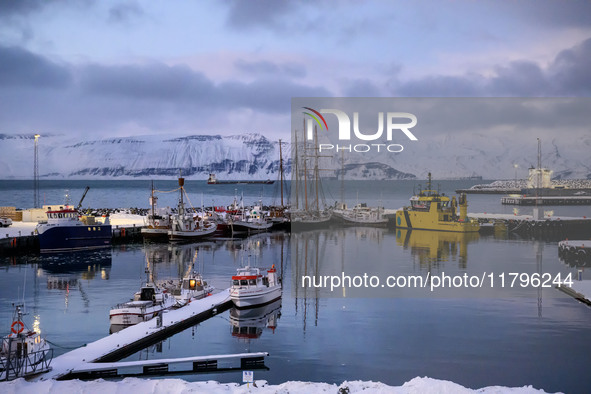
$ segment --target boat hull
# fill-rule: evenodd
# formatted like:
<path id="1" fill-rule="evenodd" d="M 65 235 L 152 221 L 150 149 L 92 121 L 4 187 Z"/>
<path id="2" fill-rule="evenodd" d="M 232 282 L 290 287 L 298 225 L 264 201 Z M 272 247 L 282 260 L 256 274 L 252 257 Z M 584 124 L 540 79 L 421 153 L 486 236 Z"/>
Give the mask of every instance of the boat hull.
<path id="1" fill-rule="evenodd" d="M 281 286 L 277 285 L 269 288 L 259 289 L 231 289 L 230 296 L 232 301 L 237 308 L 250 308 L 271 303 L 281 298 L 282 294 Z"/>
<path id="2" fill-rule="evenodd" d="M 141 233 L 142 237 L 152 239 L 167 239 L 168 237 L 168 233 L 169 229 L 167 228 L 154 228 L 146 227 L 141 229 Z"/>
<path id="3" fill-rule="evenodd" d="M 423 230 L 442 231 L 468 233 L 469 232 L 479 232 L 480 226 L 477 222 L 465 221 L 443 221 L 433 216 L 432 212 L 420 212 L 408 210 L 400 210 L 396 212 L 396 227 L 399 228 L 418 229 Z"/>
<path id="4" fill-rule="evenodd" d="M 268 222 L 264 223 L 250 222 L 245 222 L 239 221 L 241 222 L 234 222 L 231 226 L 231 232 L 244 232 L 251 233 L 264 232 L 269 230 L 273 225 L 272 223 Z"/>
<path id="5" fill-rule="evenodd" d="M 111 246 L 112 232 L 111 225 L 74 225 L 70 226 L 54 226 L 39 231 L 38 236 L 41 252 L 68 250 L 73 250 L 94 248 L 107 247 Z"/>
<path id="6" fill-rule="evenodd" d="M 196 231 L 184 231 L 168 230 L 168 236 L 169 240 L 174 241 L 185 241 L 196 240 L 204 238 L 213 235 L 217 229 L 217 224 L 207 229 Z"/>
<path id="7" fill-rule="evenodd" d="M 163 311 L 172 308 L 173 304 L 168 306 L 160 305 L 145 308 L 135 307 L 127 307 L 112 309 L 110 312 L 110 324 L 115 325 L 128 326 L 137 324 L 151 319 L 155 317 Z"/>

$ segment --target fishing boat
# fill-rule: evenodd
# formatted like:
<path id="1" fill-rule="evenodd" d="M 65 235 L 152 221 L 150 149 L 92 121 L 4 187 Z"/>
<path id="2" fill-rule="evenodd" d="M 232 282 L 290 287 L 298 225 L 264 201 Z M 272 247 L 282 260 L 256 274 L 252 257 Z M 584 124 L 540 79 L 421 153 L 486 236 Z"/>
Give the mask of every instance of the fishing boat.
<path id="1" fill-rule="evenodd" d="M 383 216 L 384 210 L 381 206 L 375 208 L 369 207 L 364 203 L 359 203 L 354 208 L 350 209 L 335 210 L 333 214 L 340 222 L 347 225 L 362 226 L 372 226 L 381 227 L 386 226 L 389 219 Z"/>
<path id="2" fill-rule="evenodd" d="M 271 269 L 267 270 L 266 275 L 261 274 L 260 269 L 248 266 L 243 268 L 238 268 L 236 276 L 232 276 L 232 286 L 230 290 L 230 297 L 234 304 L 238 308 L 248 308 L 263 305 L 272 302 L 282 297 L 282 289 L 274 264 Z"/>
<path id="3" fill-rule="evenodd" d="M 0 349 L 0 381 L 7 380 L 12 380 L 21 377 L 25 377 L 48 371 L 52 358 L 53 352 L 46 340 L 39 333 L 27 328 L 22 318 L 23 314 L 22 309 L 22 305 L 16 305 L 12 323 L 9 334 L 2 338 L 2 343 Z"/>
<path id="4" fill-rule="evenodd" d="M 176 299 L 176 303 L 175 307 L 182 307 L 194 300 L 202 299 L 210 295 L 214 288 L 204 281 L 200 273 L 192 272 L 179 280 L 170 279 L 159 282 L 158 285 L 160 288 L 164 289 Z"/>
<path id="5" fill-rule="evenodd" d="M 253 233 L 266 231 L 272 227 L 273 223 L 267 220 L 262 210 L 261 205 L 257 205 L 245 215 L 244 209 L 240 215 L 236 215 L 231 217 L 230 227 L 231 225 L 232 232 L 237 233 L 244 232 L 249 233 Z"/>
<path id="6" fill-rule="evenodd" d="M 133 299 L 131 301 L 117 305 L 110 310 L 110 324 L 127 326 L 137 324 L 141 322 L 149 320 L 166 310 L 170 309 L 176 305 L 177 301 L 175 297 L 154 284 L 153 282 L 149 282 L 141 287 L 140 291 L 136 292 Z"/>
<path id="7" fill-rule="evenodd" d="M 212 235 L 216 232 L 217 224 L 212 221 L 205 220 L 203 216 L 195 216 L 186 211 L 183 196 L 185 192 L 184 189 L 184 178 L 180 177 L 178 178 L 180 195 L 177 214 L 172 216 L 172 225 L 170 230 L 168 230 L 168 237 L 170 241 L 186 241 L 197 240 Z"/>
<path id="8" fill-rule="evenodd" d="M 272 180 L 252 180 L 248 181 L 226 180 L 218 180 L 215 175 L 216 174 L 210 173 L 207 182 L 207 184 L 211 185 L 222 184 L 272 184 L 275 182 Z"/>
<path id="9" fill-rule="evenodd" d="M 67 250 L 76 250 L 94 248 L 106 247 L 110 246 L 112 237 L 112 229 L 108 217 L 106 217 L 103 223 L 97 222 L 93 216 L 80 216 L 78 211 L 89 188 L 87 187 L 81 200 L 76 209 L 68 204 L 68 196 L 66 196 L 66 204 L 56 209 L 51 209 L 46 212 L 48 220 L 39 222 L 36 228 L 41 252 L 47 252 Z"/>
<path id="10" fill-rule="evenodd" d="M 432 189 L 431 184 L 431 172 L 428 175 L 428 185 L 426 190 L 421 190 L 418 194 L 414 195 L 410 198 L 411 205 L 403 208 L 396 211 L 396 226 L 402 228 L 458 232 L 475 232 L 479 231 L 480 226 L 478 222 L 467 218 L 467 209 L 468 205 L 466 195 L 461 193 L 457 202 L 455 196 L 451 198 Z M 459 204 L 459 214 L 456 212 Z"/>
<path id="11" fill-rule="evenodd" d="M 146 219 L 146 226 L 141 229 L 141 233 L 144 238 L 149 238 L 153 239 L 158 238 L 162 238 L 166 239 L 168 236 L 168 232 L 171 228 L 171 215 L 170 208 L 157 208 L 157 202 L 158 198 L 155 194 L 154 185 L 152 181 L 152 192 L 149 200 L 151 208 L 151 210 Z"/>

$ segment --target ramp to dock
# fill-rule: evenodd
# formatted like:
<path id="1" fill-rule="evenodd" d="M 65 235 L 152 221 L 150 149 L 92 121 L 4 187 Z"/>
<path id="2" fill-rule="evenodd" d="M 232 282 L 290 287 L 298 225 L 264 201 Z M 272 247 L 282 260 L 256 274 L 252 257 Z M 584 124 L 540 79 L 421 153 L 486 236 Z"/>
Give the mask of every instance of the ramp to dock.
<path id="1" fill-rule="evenodd" d="M 231 307 L 231 301 L 228 288 L 218 293 L 200 300 L 196 300 L 181 308 L 168 311 L 162 314 L 161 324 L 158 324 L 158 317 L 127 328 L 64 354 L 53 359 L 52 364 L 52 370 L 44 375 L 41 379 L 64 379 L 75 370 L 84 370 L 86 364 L 93 363 L 110 362 L 119 360 L 165 338 L 183 330 Z"/>

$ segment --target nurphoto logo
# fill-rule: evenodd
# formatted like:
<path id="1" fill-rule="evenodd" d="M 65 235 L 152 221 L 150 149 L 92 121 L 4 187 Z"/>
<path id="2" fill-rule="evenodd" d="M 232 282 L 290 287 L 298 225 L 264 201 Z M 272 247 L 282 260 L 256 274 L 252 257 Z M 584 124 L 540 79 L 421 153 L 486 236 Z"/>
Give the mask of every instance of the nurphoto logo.
<path id="1" fill-rule="evenodd" d="M 349 116 L 343 111 L 335 109 L 321 109 L 318 111 L 309 107 L 301 107 L 308 111 L 302 112 L 310 118 L 306 118 L 306 136 L 307 140 L 314 140 L 314 132 L 313 130 L 314 122 L 323 130 L 329 131 L 327 122 L 323 114 L 330 114 L 335 115 L 338 123 L 338 137 L 339 143 L 334 144 L 324 143 L 319 144 L 319 151 L 344 151 L 361 153 L 376 150 L 377 152 L 386 151 L 393 153 L 403 152 L 404 147 L 400 144 L 366 143 L 370 141 L 377 141 L 383 139 L 384 129 L 384 123 L 386 123 L 386 140 L 389 142 L 393 140 L 393 136 L 396 131 L 401 131 L 410 141 L 416 141 L 419 139 L 409 130 L 417 125 L 417 118 L 414 114 L 403 112 L 387 112 L 384 116 L 384 112 L 378 112 L 378 126 L 377 131 L 361 131 L 359 124 L 359 112 L 353 112 L 353 126 L 351 129 L 351 121 Z M 352 141 L 352 137 L 365 143 L 354 144 L 346 142 Z"/>

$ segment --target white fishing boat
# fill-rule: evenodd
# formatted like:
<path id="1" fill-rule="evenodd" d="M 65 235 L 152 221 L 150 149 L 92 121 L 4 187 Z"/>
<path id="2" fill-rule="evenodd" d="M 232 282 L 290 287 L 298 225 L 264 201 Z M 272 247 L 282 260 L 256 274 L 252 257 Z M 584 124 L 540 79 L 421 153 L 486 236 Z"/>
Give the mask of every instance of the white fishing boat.
<path id="1" fill-rule="evenodd" d="M 16 378 L 29 376 L 48 371 L 50 363 L 52 359 L 52 350 L 47 342 L 39 333 L 27 328 L 22 319 L 23 314 L 21 305 L 16 305 L 14 315 L 9 334 L 2 338 L 2 343 L 0 349 L 0 381 L 5 380 L 11 380 Z"/>
<path id="2" fill-rule="evenodd" d="M 338 220 L 345 224 L 359 226 L 377 226 L 375 227 L 386 226 L 388 223 L 388 219 L 383 216 L 384 209 L 380 207 L 372 208 L 374 207 L 369 207 L 364 203 L 357 204 L 353 209 L 334 210 L 333 214 Z"/>
<path id="3" fill-rule="evenodd" d="M 157 208 L 157 203 L 158 197 L 153 193 L 155 192 L 153 182 L 152 184 L 152 192 L 149 200 L 151 208 L 151 212 L 147 216 L 145 222 L 146 226 L 141 229 L 141 233 L 144 238 L 168 238 L 168 232 L 171 228 L 171 212 L 169 207 L 163 208 Z"/>
<path id="4" fill-rule="evenodd" d="M 158 282 L 159 287 L 164 289 L 176 299 L 175 307 L 181 307 L 186 305 L 192 301 L 204 298 L 210 295 L 214 288 L 204 281 L 200 273 L 192 272 L 181 279 L 169 279 Z"/>
<path id="5" fill-rule="evenodd" d="M 217 223 L 207 220 L 202 217 L 191 214 L 186 211 L 183 198 L 184 192 L 184 178 L 181 177 L 178 179 L 179 183 L 180 195 L 177 215 L 172 215 L 172 226 L 170 230 L 168 230 L 168 238 L 172 241 L 187 241 L 196 240 L 213 235 L 217 229 Z"/>
<path id="6" fill-rule="evenodd" d="M 177 301 L 175 297 L 157 286 L 151 282 L 144 285 L 140 290 L 134 294 L 133 300 L 117 305 L 110 310 L 110 325 L 122 325 L 127 326 L 137 324 L 141 322 L 149 320 L 166 310 L 170 309 L 176 305 Z"/>
<path id="7" fill-rule="evenodd" d="M 282 294 L 282 288 L 274 264 L 271 269 L 267 270 L 266 275 L 261 274 L 260 269 L 248 266 L 243 268 L 238 268 L 236 276 L 232 276 L 232 286 L 230 290 L 230 297 L 234 304 L 238 308 L 247 308 L 267 304 L 281 298 Z"/>
<path id="8" fill-rule="evenodd" d="M 233 232 L 245 232 L 250 233 L 261 232 L 266 231 L 272 227 L 273 223 L 267 219 L 260 205 L 252 207 L 254 208 L 247 213 L 249 214 L 244 214 L 244 210 L 241 215 L 234 216 L 231 220 L 230 224 Z"/>

